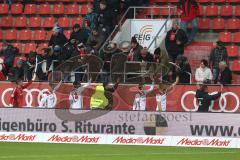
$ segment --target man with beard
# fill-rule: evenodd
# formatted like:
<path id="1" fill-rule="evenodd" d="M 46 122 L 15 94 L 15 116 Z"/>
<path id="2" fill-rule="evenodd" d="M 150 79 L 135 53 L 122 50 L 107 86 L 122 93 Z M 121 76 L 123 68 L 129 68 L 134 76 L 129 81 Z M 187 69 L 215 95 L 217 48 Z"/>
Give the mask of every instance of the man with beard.
<path id="1" fill-rule="evenodd" d="M 184 46 L 188 41 L 187 35 L 186 35 L 185 31 L 179 28 L 179 26 L 178 21 L 174 20 L 172 25 L 172 29 L 168 31 L 165 39 L 165 43 L 166 49 L 168 53 L 169 57 L 173 63 L 176 59 L 178 55 L 183 55 L 184 53 Z"/>

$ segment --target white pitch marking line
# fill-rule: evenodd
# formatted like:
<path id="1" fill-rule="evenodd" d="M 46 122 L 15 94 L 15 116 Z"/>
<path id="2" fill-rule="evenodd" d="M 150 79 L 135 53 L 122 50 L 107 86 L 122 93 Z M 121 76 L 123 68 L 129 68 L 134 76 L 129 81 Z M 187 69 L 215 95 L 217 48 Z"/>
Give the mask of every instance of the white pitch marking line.
<path id="1" fill-rule="evenodd" d="M 136 154 L 93 154 L 90 156 L 130 156 L 147 155 L 190 155 L 209 154 L 233 154 L 238 152 L 200 152 L 186 153 L 170 152 L 155 152 L 157 153 L 152 153 Z M 64 157 L 62 156 L 70 157 L 74 157 L 89 156 L 85 154 L 73 154 L 71 155 L 39 155 L 28 155 L 22 156 L 24 155 L 14 156 L 0 156 L 0 159 L 8 159 L 25 158 L 42 158 L 59 157 Z"/>

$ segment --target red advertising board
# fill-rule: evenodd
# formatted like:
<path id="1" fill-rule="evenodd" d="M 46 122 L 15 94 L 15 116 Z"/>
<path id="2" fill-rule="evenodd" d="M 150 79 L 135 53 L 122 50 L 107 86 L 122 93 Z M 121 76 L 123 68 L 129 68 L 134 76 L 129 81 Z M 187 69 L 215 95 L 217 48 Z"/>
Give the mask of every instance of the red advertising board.
<path id="1" fill-rule="evenodd" d="M 167 96 L 167 111 L 196 111 L 197 107 L 197 102 L 194 96 L 197 89 L 196 85 L 177 85 Z M 240 112 L 239 105 L 240 90 L 240 86 L 225 86 L 221 98 L 211 104 L 210 111 L 215 112 Z M 136 95 L 138 91 L 138 87 L 135 85 L 120 85 L 113 95 L 113 108 L 116 110 L 132 110 L 133 103 Z M 25 107 L 37 107 L 40 101 L 43 92 L 49 89 L 48 83 L 33 83 L 30 87 L 26 89 L 24 93 L 25 99 Z M 64 83 L 59 89 L 56 93 L 57 100 L 56 104 L 56 108 L 69 108 L 69 94 L 73 88 L 71 84 Z M 7 82 L 1 82 L 0 93 L 1 100 L 0 105 L 2 107 L 8 107 L 11 93 L 14 87 L 14 84 Z M 156 94 L 159 92 L 156 84 L 153 92 L 149 93 L 146 97 L 146 111 L 156 111 Z M 90 104 L 90 100 L 95 88 L 93 83 L 92 86 L 85 89 L 82 94 L 83 98 L 83 103 L 84 109 L 89 109 Z M 215 92 L 220 90 L 220 86 L 209 86 L 209 92 Z"/>

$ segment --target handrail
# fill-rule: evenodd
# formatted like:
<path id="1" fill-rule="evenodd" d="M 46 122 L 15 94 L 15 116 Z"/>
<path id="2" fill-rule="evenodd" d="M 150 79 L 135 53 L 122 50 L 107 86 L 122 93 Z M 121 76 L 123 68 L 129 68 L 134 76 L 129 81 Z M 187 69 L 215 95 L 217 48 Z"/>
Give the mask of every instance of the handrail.
<path id="1" fill-rule="evenodd" d="M 114 29 L 103 44 L 99 50 L 99 54 L 101 52 L 106 44 L 109 43 L 109 42 L 111 38 L 117 30 L 118 27 L 120 26 L 119 30 L 121 30 L 122 26 L 122 22 L 128 13 L 130 9 L 133 9 L 134 11 L 134 18 L 135 20 L 135 15 L 136 9 L 149 9 L 147 8 L 151 9 L 151 18 L 153 17 L 152 14 L 152 12 L 153 14 L 152 9 L 157 8 L 161 9 L 168 8 L 170 12 L 171 9 L 175 9 L 177 7 L 171 6 L 158 6 L 144 7 L 140 7 L 136 6 L 134 7 L 129 7 L 125 12 L 121 18 L 118 24 L 119 25 L 116 25 Z M 155 35 L 153 42 L 149 45 L 153 45 L 152 44 L 156 39 L 156 38 L 160 33 L 162 31 L 159 31 L 157 35 L 156 37 Z M 170 18 L 171 14 L 171 12 L 170 13 L 169 11 L 170 15 L 168 15 L 167 21 Z M 167 24 L 165 23 L 164 23 L 165 25 Z"/>

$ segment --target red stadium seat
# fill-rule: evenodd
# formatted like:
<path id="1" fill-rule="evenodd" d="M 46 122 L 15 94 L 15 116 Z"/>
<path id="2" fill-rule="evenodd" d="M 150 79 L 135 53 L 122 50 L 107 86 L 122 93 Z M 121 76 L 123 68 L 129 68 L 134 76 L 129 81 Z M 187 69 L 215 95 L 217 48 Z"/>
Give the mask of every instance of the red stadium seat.
<path id="1" fill-rule="evenodd" d="M 230 18 L 232 19 L 227 19 L 227 24 L 226 22 L 227 26 L 226 24 L 226 29 L 233 30 L 238 30 L 240 27 L 240 20 L 236 18 Z"/>
<path id="2" fill-rule="evenodd" d="M 8 4 L 1 3 L 0 6 L 0 14 L 8 14 Z"/>
<path id="3" fill-rule="evenodd" d="M 227 0 L 213 0 L 214 3 L 226 3 Z"/>
<path id="4" fill-rule="evenodd" d="M 240 5 L 237 5 L 235 9 L 235 11 L 234 15 L 236 16 L 240 16 Z"/>
<path id="5" fill-rule="evenodd" d="M 67 9 L 66 14 L 74 15 L 77 14 L 75 15 L 79 14 L 80 9 L 79 8 L 78 4 L 74 4 L 76 3 L 67 5 Z"/>
<path id="6" fill-rule="evenodd" d="M 164 16 L 168 16 L 170 12 L 171 14 L 172 15 L 176 15 L 173 10 L 169 10 L 169 8 L 161 8 L 160 11 L 160 15 Z"/>
<path id="7" fill-rule="evenodd" d="M 64 34 L 66 37 L 66 38 L 70 39 L 70 37 L 72 30 L 66 30 L 65 29 Z"/>
<path id="8" fill-rule="evenodd" d="M 51 40 L 50 39 L 52 35 L 53 31 L 51 30 L 52 31 L 48 31 L 47 34 L 47 40 Z"/>
<path id="9" fill-rule="evenodd" d="M 234 60 L 232 66 L 231 70 L 232 68 L 232 71 L 239 72 L 240 70 L 240 60 Z"/>
<path id="10" fill-rule="evenodd" d="M 148 8 L 146 11 L 146 15 L 151 16 L 151 15 L 154 16 L 159 16 L 160 14 L 160 8 Z"/>
<path id="11" fill-rule="evenodd" d="M 225 20 L 221 18 L 215 18 L 214 20 L 213 18 L 212 25 L 212 29 L 216 30 L 220 30 L 225 29 Z"/>
<path id="12" fill-rule="evenodd" d="M 237 32 L 233 34 L 233 42 L 238 43 L 240 43 L 240 32 Z"/>
<path id="13" fill-rule="evenodd" d="M 21 14 L 23 10 L 23 5 L 19 3 L 20 4 L 12 4 L 11 9 L 11 13 L 14 14 Z"/>
<path id="14" fill-rule="evenodd" d="M 58 22 L 59 26 L 60 26 L 64 28 L 70 27 L 70 21 L 68 17 L 62 17 L 58 19 Z"/>
<path id="15" fill-rule="evenodd" d="M 53 12 L 51 13 L 56 14 L 64 14 L 64 5 L 62 4 L 54 4 L 53 7 Z"/>
<path id="16" fill-rule="evenodd" d="M 201 16 L 204 16 L 205 14 L 205 6 L 201 5 L 199 5 L 199 13 L 200 11 L 199 15 Z"/>
<path id="17" fill-rule="evenodd" d="M 42 30 L 38 30 L 34 31 L 34 35 L 33 38 L 34 36 L 33 40 L 42 41 L 46 40 L 46 31 Z"/>
<path id="18" fill-rule="evenodd" d="M 210 19 L 206 18 L 201 18 L 203 19 L 199 19 L 198 24 L 199 29 L 206 29 L 204 30 L 210 29 Z"/>
<path id="19" fill-rule="evenodd" d="M 42 14 L 50 14 L 51 13 L 51 9 L 49 4 L 41 4 L 39 7 L 39 12 L 37 13 Z"/>
<path id="20" fill-rule="evenodd" d="M 20 53 L 24 52 L 22 50 L 22 43 L 13 43 L 12 45 L 17 48 L 19 49 L 19 53 Z"/>
<path id="21" fill-rule="evenodd" d="M 80 24 L 82 27 L 83 21 L 83 17 L 75 17 L 77 18 L 73 18 L 71 23 L 73 27 L 74 24 Z"/>
<path id="22" fill-rule="evenodd" d="M 232 16 L 233 14 L 233 9 L 232 5 L 223 5 L 225 6 L 221 6 L 220 13 L 221 16 Z"/>
<path id="23" fill-rule="evenodd" d="M 41 17 L 30 17 L 28 26 L 31 27 L 41 27 Z"/>
<path id="24" fill-rule="evenodd" d="M 179 2 L 179 0 L 168 0 L 169 3 L 174 3 Z"/>
<path id="25" fill-rule="evenodd" d="M 23 53 L 27 54 L 31 52 L 32 51 L 36 51 L 36 44 L 34 43 L 25 43 L 25 47 L 24 48 Z"/>
<path id="26" fill-rule="evenodd" d="M 24 12 L 24 14 L 36 14 L 37 10 L 37 8 L 35 4 L 26 4 Z"/>
<path id="27" fill-rule="evenodd" d="M 228 0 L 228 2 L 232 3 L 236 3 L 240 1 L 238 0 Z"/>
<path id="28" fill-rule="evenodd" d="M 17 40 L 17 31 L 13 29 L 9 30 L 6 30 L 5 33 L 4 39 L 7 40 Z"/>
<path id="29" fill-rule="evenodd" d="M 197 0 L 197 2 L 202 3 L 208 3 L 212 1 L 210 0 Z"/>
<path id="30" fill-rule="evenodd" d="M 15 22 L 15 27 L 26 27 L 27 25 L 27 19 L 24 15 L 24 17 L 16 17 Z"/>
<path id="31" fill-rule="evenodd" d="M 230 57 L 237 57 L 238 55 L 238 46 L 234 45 L 229 45 L 231 46 L 226 46 L 228 55 Z"/>
<path id="32" fill-rule="evenodd" d="M 4 31 L 0 30 L 0 40 L 3 40 L 3 32 Z"/>
<path id="33" fill-rule="evenodd" d="M 208 16 L 217 16 L 218 14 L 218 6 L 214 5 L 208 5 L 210 6 L 206 6 L 206 10 L 205 15 Z"/>
<path id="34" fill-rule="evenodd" d="M 37 53 L 39 54 L 43 54 L 43 49 L 48 47 L 48 44 L 46 43 L 43 43 L 39 44 L 36 50 Z"/>
<path id="35" fill-rule="evenodd" d="M 12 27 L 13 25 L 13 17 L 11 16 L 5 16 L 7 17 L 2 17 L 1 20 L 0 26 L 5 27 Z"/>
<path id="36" fill-rule="evenodd" d="M 45 17 L 43 24 L 43 27 L 50 28 L 51 28 L 55 25 L 56 21 L 57 20 L 53 17 Z"/>
<path id="37" fill-rule="evenodd" d="M 88 5 L 83 5 L 81 6 L 81 10 L 80 14 L 85 15 L 88 13 Z"/>
<path id="38" fill-rule="evenodd" d="M 28 30 L 24 29 L 26 30 L 21 30 L 20 33 L 18 40 L 24 40 L 25 41 L 26 40 L 27 41 L 32 39 L 32 31 L 30 30 Z"/>
<path id="39" fill-rule="evenodd" d="M 231 32 L 220 32 L 219 35 L 219 39 L 220 41 L 228 43 L 232 41 L 232 36 Z"/>

